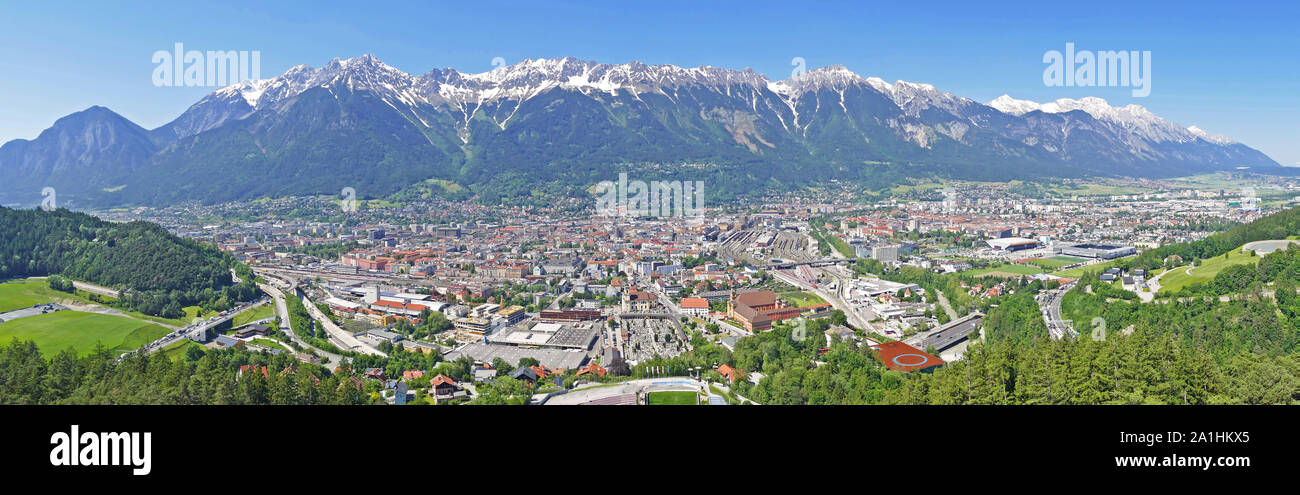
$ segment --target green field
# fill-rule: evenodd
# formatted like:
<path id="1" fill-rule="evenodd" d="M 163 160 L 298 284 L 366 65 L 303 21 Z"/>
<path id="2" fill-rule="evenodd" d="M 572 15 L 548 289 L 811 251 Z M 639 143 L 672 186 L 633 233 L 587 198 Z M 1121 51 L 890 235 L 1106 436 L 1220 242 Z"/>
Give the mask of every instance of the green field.
<path id="1" fill-rule="evenodd" d="M 698 393 L 690 391 L 670 391 L 668 392 L 652 392 L 647 395 L 647 401 L 648 405 L 698 405 Z"/>
<path id="2" fill-rule="evenodd" d="M 1193 187 L 1199 189 L 1236 189 L 1244 186 L 1257 185 L 1263 186 L 1254 181 L 1232 178 L 1230 173 L 1220 172 L 1215 173 L 1203 174 L 1169 179 L 1167 181 L 1185 184 L 1189 187 Z"/>
<path id="3" fill-rule="evenodd" d="M 274 303 L 268 303 L 235 316 L 232 320 L 232 328 L 237 328 L 252 322 L 267 318 L 274 318 Z"/>
<path id="4" fill-rule="evenodd" d="M 286 351 L 288 350 L 277 341 L 268 339 L 258 338 L 254 338 L 248 343 L 251 345 L 258 345 L 277 350 Z"/>
<path id="5" fill-rule="evenodd" d="M 945 187 L 944 183 L 930 182 L 923 182 L 916 184 L 908 184 L 898 185 L 888 189 L 883 189 L 879 192 L 887 192 L 896 196 L 916 192 L 923 192 L 938 189 Z"/>
<path id="6" fill-rule="evenodd" d="M 825 300 L 814 294 L 806 292 L 790 292 L 780 294 L 781 299 L 797 307 L 801 308 L 823 304 L 825 304 Z"/>
<path id="7" fill-rule="evenodd" d="M 63 297 L 72 297 L 67 294 L 49 289 L 44 280 L 29 280 L 0 283 L 0 312 L 6 312 L 28 307 L 38 304 L 52 302 L 52 297 L 49 293 L 56 293 Z"/>
<path id="8" fill-rule="evenodd" d="M 1260 257 L 1241 252 L 1240 247 L 1229 252 L 1226 259 L 1222 255 L 1202 261 L 1202 266 L 1194 267 L 1189 271 L 1184 267 L 1176 268 L 1160 278 L 1159 282 L 1161 286 L 1159 293 L 1164 294 L 1174 293 L 1189 285 L 1208 282 L 1224 269 L 1236 265 L 1248 265 L 1258 263 Z"/>
<path id="9" fill-rule="evenodd" d="M 1078 278 L 1082 276 L 1087 272 L 1103 272 L 1115 264 L 1117 260 L 1112 260 L 1105 262 L 1056 272 L 1052 272 L 1051 275 L 1069 278 Z"/>
<path id="10" fill-rule="evenodd" d="M 1031 275 L 1045 272 L 1042 267 L 1011 264 L 1004 264 L 990 267 L 971 270 L 962 273 L 966 275 L 977 276 L 993 276 L 1012 277 L 1022 275 Z"/>
<path id="11" fill-rule="evenodd" d="M 1048 270 L 1053 270 L 1076 263 L 1078 261 L 1067 261 L 1050 258 L 1039 258 L 1026 261 L 1026 262 Z"/>
<path id="12" fill-rule="evenodd" d="M 212 311 L 202 312 L 201 308 L 197 306 L 187 306 L 182 308 L 186 316 L 179 318 L 171 319 L 142 314 L 142 313 L 120 310 L 119 311 L 130 314 L 134 316 L 152 321 L 179 327 L 187 325 L 193 322 L 196 318 L 213 316 L 218 312 Z"/>
<path id="13" fill-rule="evenodd" d="M 202 345 L 188 339 L 183 339 L 170 345 L 157 352 L 157 355 L 165 356 L 173 361 L 183 359 L 188 349 L 192 347 L 203 349 Z"/>
<path id="14" fill-rule="evenodd" d="M 103 304 L 93 302 L 89 298 L 89 293 L 78 290 L 71 294 L 50 289 L 45 279 L 22 279 L 0 283 L 0 312 L 6 312 L 42 303 L 72 301 L 109 307 Z M 116 308 L 112 308 L 134 317 L 174 326 L 183 326 L 189 324 L 194 318 L 199 316 L 200 308 L 195 305 L 183 308 L 187 316 L 181 318 L 171 319 L 148 315 L 142 313 Z M 205 316 L 215 314 L 209 311 Z"/>
<path id="15" fill-rule="evenodd" d="M 79 290 L 69 293 L 59 291 L 49 288 L 47 280 L 31 278 L 7 281 L 0 284 L 0 313 L 28 307 L 38 304 L 70 300 L 92 304 L 89 298 L 89 293 Z"/>
<path id="16" fill-rule="evenodd" d="M 1063 197 L 1078 196 L 1100 196 L 1123 195 L 1139 194 L 1147 191 L 1141 188 L 1129 186 L 1119 186 L 1100 183 L 1088 183 L 1086 184 L 1072 184 L 1055 186 L 1047 189 L 1050 194 Z"/>
<path id="17" fill-rule="evenodd" d="M 88 354 L 99 343 L 118 352 L 134 350 L 167 334 L 170 330 L 157 325 L 119 316 L 71 311 L 61 311 L 22 318 L 0 324 L 0 342 L 6 343 L 15 338 L 35 341 L 43 353 L 48 356 L 70 347 L 80 356 Z"/>

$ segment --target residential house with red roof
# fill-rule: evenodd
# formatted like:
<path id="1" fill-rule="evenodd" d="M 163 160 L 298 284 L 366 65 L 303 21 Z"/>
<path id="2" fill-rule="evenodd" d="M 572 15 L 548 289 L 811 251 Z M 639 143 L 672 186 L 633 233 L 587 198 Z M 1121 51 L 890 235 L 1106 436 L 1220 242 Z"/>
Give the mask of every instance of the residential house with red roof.
<path id="1" fill-rule="evenodd" d="M 716 370 L 731 383 L 735 383 L 739 379 L 743 378 L 743 373 L 733 368 L 726 364 L 723 364 Z"/>

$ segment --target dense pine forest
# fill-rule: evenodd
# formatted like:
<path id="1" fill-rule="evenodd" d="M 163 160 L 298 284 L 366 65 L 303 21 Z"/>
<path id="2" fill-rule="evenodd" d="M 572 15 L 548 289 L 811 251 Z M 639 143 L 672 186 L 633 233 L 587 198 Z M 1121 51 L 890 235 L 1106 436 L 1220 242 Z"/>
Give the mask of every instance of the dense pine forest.
<path id="1" fill-rule="evenodd" d="M 33 343 L 16 341 L 0 347 L 0 404 L 155 404 L 178 405 L 263 404 L 363 404 L 371 401 L 361 382 L 345 375 L 335 375 L 326 367 L 301 363 L 291 355 L 281 354 L 275 356 L 244 351 L 191 349 L 183 358 L 172 360 L 166 354 L 131 355 L 119 362 L 115 353 L 103 348 L 82 358 L 70 351 L 63 351 L 45 359 Z"/>
<path id="2" fill-rule="evenodd" d="M 230 270 L 238 264 L 231 256 L 211 246 L 174 236 L 158 225 L 141 221 L 122 223 L 109 222 L 86 214 L 62 210 L 18 210 L 0 207 L 0 279 L 56 275 L 122 290 L 124 296 L 113 304 L 151 315 L 176 318 L 184 315 L 183 306 L 202 305 L 211 309 L 227 309 L 236 302 L 250 300 L 257 296 L 257 289 L 246 276 L 244 284 L 233 284 Z"/>
<path id="3" fill-rule="evenodd" d="M 1054 341 L 1045 337 L 1028 342 L 992 341 L 972 346 L 963 360 L 943 366 L 931 374 L 913 374 L 886 397 L 885 403 L 916 404 L 1291 404 L 1300 398 L 1297 378 L 1300 374 L 1300 360 L 1292 355 L 1267 355 L 1243 352 L 1218 361 L 1203 347 L 1186 345 L 1174 334 L 1136 330 L 1132 334 L 1095 341 L 1088 338 Z"/>
<path id="4" fill-rule="evenodd" d="M 738 341 L 734 353 L 697 338 L 695 352 L 650 364 L 670 365 L 676 369 L 725 363 L 749 373 L 764 375 L 757 385 L 744 380 L 733 383 L 731 391 L 760 404 L 1291 404 L 1300 399 L 1300 361 L 1295 354 L 1242 351 L 1216 353 L 1208 342 L 1186 339 L 1171 331 L 1152 331 L 1144 327 L 1128 333 L 1115 332 L 1104 340 L 1092 340 L 1086 332 L 1078 339 L 1054 340 L 1048 337 L 1030 290 L 1023 296 L 1002 297 L 986 318 L 986 341 L 970 345 L 966 358 L 926 372 L 898 373 L 881 365 L 870 348 L 834 339 L 826 352 L 819 354 L 819 349 L 827 348 L 824 332 L 831 322 L 822 319 L 808 324 L 802 340 L 794 338 L 793 327 L 780 324 L 771 331 Z"/>

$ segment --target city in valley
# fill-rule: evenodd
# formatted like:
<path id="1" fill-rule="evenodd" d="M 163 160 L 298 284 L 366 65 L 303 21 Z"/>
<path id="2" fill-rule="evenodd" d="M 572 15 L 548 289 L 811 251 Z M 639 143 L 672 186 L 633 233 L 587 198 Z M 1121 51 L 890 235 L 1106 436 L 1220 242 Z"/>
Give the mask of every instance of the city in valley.
<path id="1" fill-rule="evenodd" d="M 810 458 L 814 483 L 867 473 L 871 484 L 949 487 L 971 478 L 1019 486 L 1073 472 L 1113 487 L 1116 476 L 1199 482 L 1206 472 L 1254 480 L 1271 469 L 1290 479 L 1298 428 L 1285 405 L 1300 405 L 1300 87 L 1296 85 L 1300 2 L 1210 4 L 1146 2 L 763 2 L 307 2 L 13 2 L 0 18 L 0 186 L 0 409 L 9 421 L 2 467 L 41 485 L 208 478 L 338 487 L 341 480 L 500 491 L 517 479 L 533 491 L 571 479 L 597 487 L 751 480 L 760 483 Z M 854 447 L 859 456 L 816 455 L 830 445 Z M 523 450 L 525 461 L 508 467 L 503 453 Z M 604 463 L 579 472 L 591 452 Z"/>
<path id="2" fill-rule="evenodd" d="M 1061 302 L 1070 291 L 1120 293 L 1138 303 L 1168 303 L 1185 285 L 1214 278 L 1196 261 L 1171 257 L 1154 270 L 1130 265 L 1138 253 L 1200 239 L 1291 206 L 1300 190 L 1295 180 L 1238 173 L 1221 173 L 1177 179 L 1119 179 L 1049 183 L 919 182 L 864 197 L 847 185 L 710 206 L 699 216 L 598 216 L 582 201 L 556 201 L 554 208 L 485 205 L 471 200 L 364 201 L 350 207 L 330 196 L 96 211 L 114 223 L 141 219 L 231 255 L 256 276 L 257 299 L 177 325 L 136 352 L 199 356 L 190 348 L 271 355 L 326 368 L 346 379 L 371 403 L 694 404 L 789 403 L 762 380 L 782 368 L 734 358 L 749 347 L 771 352 L 767 333 L 808 352 L 799 358 L 809 369 L 826 365 L 823 356 L 852 349 L 878 361 L 884 374 L 925 374 L 963 360 L 969 347 L 988 338 L 986 317 L 1019 292 L 1030 291 L 1047 338 L 1098 340 L 1096 324 L 1063 317 Z M 69 309 L 51 303 L 2 315 L 3 319 Z M 1265 255 L 1290 244 L 1282 240 L 1249 256 Z M 266 366 L 251 364 L 238 372 L 268 374 Z M 77 289 L 95 290 L 95 285 L 77 281 Z"/>

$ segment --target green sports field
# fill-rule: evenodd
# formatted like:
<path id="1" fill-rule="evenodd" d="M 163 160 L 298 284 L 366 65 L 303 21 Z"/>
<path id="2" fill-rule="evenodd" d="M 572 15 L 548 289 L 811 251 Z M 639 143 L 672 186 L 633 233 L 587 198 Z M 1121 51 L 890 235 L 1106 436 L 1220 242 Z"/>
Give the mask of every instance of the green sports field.
<path id="1" fill-rule="evenodd" d="M 49 356 L 71 346 L 81 357 L 93 350 L 97 342 L 101 343 L 107 348 L 118 352 L 134 350 L 167 334 L 169 330 L 158 325 L 120 316 L 70 311 L 59 311 L 0 323 L 0 341 L 6 344 L 15 338 L 35 341 L 43 355 Z"/>
<path id="2" fill-rule="evenodd" d="M 690 391 L 670 391 L 668 392 L 650 392 L 647 396 L 647 401 L 648 405 L 698 405 L 698 393 Z"/>
<path id="3" fill-rule="evenodd" d="M 1069 261 L 1052 258 L 1038 258 L 1036 259 L 1027 260 L 1026 263 L 1032 264 L 1048 270 L 1055 270 L 1074 263 L 1078 261 Z"/>

